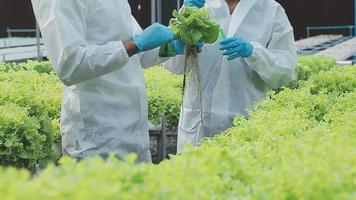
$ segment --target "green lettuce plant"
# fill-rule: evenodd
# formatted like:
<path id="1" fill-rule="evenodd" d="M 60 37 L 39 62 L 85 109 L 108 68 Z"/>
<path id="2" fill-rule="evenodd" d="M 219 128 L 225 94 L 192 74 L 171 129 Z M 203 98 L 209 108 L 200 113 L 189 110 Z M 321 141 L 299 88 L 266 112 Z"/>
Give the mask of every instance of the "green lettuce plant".
<path id="1" fill-rule="evenodd" d="M 172 14 L 174 18 L 170 20 L 169 26 L 174 34 L 176 39 L 181 39 L 186 45 L 191 46 L 197 45 L 199 41 L 210 44 L 215 42 L 218 38 L 220 25 L 212 20 L 211 16 L 208 11 L 204 8 L 188 7 L 183 7 L 179 12 L 174 10 Z M 160 53 L 160 57 L 171 57 L 176 56 L 173 47 L 172 49 L 172 44 L 166 44 L 161 46 Z"/>
<path id="2" fill-rule="evenodd" d="M 176 37 L 177 38 L 182 40 L 185 44 L 190 45 L 196 45 L 200 40 L 205 43 L 209 43 L 210 44 L 215 42 L 218 38 L 220 25 L 213 21 L 208 11 L 204 8 L 199 9 L 195 7 L 183 7 L 179 12 L 174 10 L 172 15 L 176 18 L 170 19 L 170 26 Z"/>
<path id="3" fill-rule="evenodd" d="M 0 192 L 2 200 L 28 200 L 49 199 L 53 200 L 72 199 L 122 199 L 126 200 L 147 199 L 203 199 L 263 199 L 268 200 L 313 199 L 324 200 L 355 199 L 356 161 L 355 153 L 356 139 L 356 67 L 346 67 L 344 68 L 335 68 L 312 77 L 297 89 L 287 88 L 264 102 L 259 103 L 251 110 L 249 119 L 237 118 L 234 127 L 224 133 L 205 141 L 197 148 L 188 148 L 180 155 L 172 158 L 158 165 L 144 164 L 135 164 L 133 156 L 128 157 L 125 162 L 111 157 L 105 161 L 99 158 L 87 159 L 79 162 L 68 158 L 63 158 L 58 166 L 50 165 L 39 174 L 32 177 L 29 171 L 0 167 Z M 26 123 L 33 125 L 24 128 L 20 121 L 31 121 L 25 110 L 8 107 L 12 109 L 3 111 L 14 113 L 19 117 L 14 118 L 10 115 L 6 117 L 7 121 L 26 130 L 35 131 L 36 123 Z"/>

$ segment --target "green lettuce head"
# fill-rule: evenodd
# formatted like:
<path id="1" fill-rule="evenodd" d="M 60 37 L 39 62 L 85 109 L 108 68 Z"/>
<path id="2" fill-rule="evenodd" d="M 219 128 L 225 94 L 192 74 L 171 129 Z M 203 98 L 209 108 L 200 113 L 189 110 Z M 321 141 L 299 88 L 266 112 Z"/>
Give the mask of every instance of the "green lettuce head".
<path id="1" fill-rule="evenodd" d="M 204 42 L 209 44 L 213 43 L 218 39 L 220 26 L 215 22 L 212 19 L 208 11 L 204 8 L 188 7 L 183 7 L 179 12 L 174 9 L 173 14 L 174 18 L 170 20 L 170 27 L 172 31 L 177 39 L 181 39 L 185 44 L 190 45 L 196 45 L 200 40 Z"/>

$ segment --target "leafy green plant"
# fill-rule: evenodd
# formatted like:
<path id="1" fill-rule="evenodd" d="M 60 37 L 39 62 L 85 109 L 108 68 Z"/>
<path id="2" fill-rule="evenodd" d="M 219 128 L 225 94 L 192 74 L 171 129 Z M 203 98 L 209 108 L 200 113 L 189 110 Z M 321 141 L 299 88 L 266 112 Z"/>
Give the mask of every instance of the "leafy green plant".
<path id="1" fill-rule="evenodd" d="M 312 75 L 317 74 L 321 71 L 327 71 L 336 66 L 336 60 L 332 58 L 323 56 L 305 56 L 303 57 L 299 57 L 298 59 L 298 63 L 296 67 L 296 80 L 293 81 L 286 86 L 293 89 L 294 89 L 299 87 L 303 82 L 309 79 Z"/>
<path id="2" fill-rule="evenodd" d="M 176 56 L 176 52 L 174 48 L 172 43 L 169 43 L 161 45 L 160 49 L 159 50 L 159 57 L 174 57 Z"/>
<path id="3" fill-rule="evenodd" d="M 23 109 L 31 120 L 23 120 L 24 126 L 31 126 L 32 120 L 39 124 L 36 127 L 36 131 L 31 130 L 31 131 L 24 130 L 21 126 L 14 126 L 12 130 L 6 130 L 6 136 L 13 138 L 14 141 L 18 141 L 22 151 L 12 149 L 4 144 L 0 144 L 0 148 L 5 152 L 11 153 L 11 155 L 5 154 L 0 154 L 0 160 L 7 161 L 3 164 L 27 168 L 33 170 L 35 165 L 44 166 L 49 162 L 52 162 L 57 160 L 59 156 L 53 151 L 52 146 L 56 138 L 60 137 L 59 134 L 59 130 L 55 130 L 53 126 L 56 119 L 59 119 L 62 87 L 57 78 L 53 75 L 45 73 L 41 74 L 36 71 L 31 71 L 21 70 L 16 72 L 12 71 L 7 73 L 0 73 L 0 87 L 4 92 L 0 92 L 0 106 L 8 107 L 6 105 L 16 104 L 19 108 Z M 30 141 L 31 138 L 37 141 Z M 26 137 L 28 141 L 24 140 Z"/>
<path id="4" fill-rule="evenodd" d="M 181 100 L 182 83 L 181 83 L 182 77 L 174 74 L 166 70 L 162 66 L 157 66 L 145 70 L 144 73 L 147 88 L 148 102 L 148 114 L 149 120 L 155 124 L 159 124 L 163 116 L 167 117 L 168 128 L 177 128 L 182 98 Z"/>
<path id="5" fill-rule="evenodd" d="M 50 152 L 42 151 L 46 149 L 46 136 L 39 133 L 40 128 L 40 124 L 36 118 L 30 117 L 26 109 L 14 104 L 5 104 L 0 106 L 0 164 L 4 166 L 10 166 L 23 167 L 27 168 L 31 170 L 35 170 L 37 164 L 47 160 Z"/>
<path id="6" fill-rule="evenodd" d="M 197 45 L 199 41 L 206 43 L 213 44 L 218 38 L 220 25 L 213 21 L 209 13 L 205 8 L 189 7 L 183 7 L 179 12 L 174 10 L 172 14 L 174 18 L 170 19 L 169 25 L 172 31 L 175 35 L 175 39 L 181 39 L 186 45 L 191 46 Z M 161 46 L 160 51 L 160 57 L 172 57 L 177 56 L 171 44 L 166 44 Z"/>
<path id="7" fill-rule="evenodd" d="M 48 73 L 46 74 L 54 73 L 53 67 L 49 61 L 42 62 L 34 61 L 29 60 L 29 61 L 21 63 L 0 63 L 0 72 L 7 72 L 26 71 L 36 71 L 39 73 Z"/>
<path id="8" fill-rule="evenodd" d="M 179 12 L 174 10 L 172 15 L 176 18 L 170 19 L 170 26 L 175 35 L 177 39 L 181 39 L 185 44 L 190 45 L 196 45 L 200 41 L 211 44 L 215 42 L 218 38 L 220 25 L 214 22 L 211 17 L 209 13 L 205 8 L 187 7 L 183 7 Z"/>
<path id="9" fill-rule="evenodd" d="M 21 157 L 23 152 L 11 150 L 11 155 L 7 155 L 10 151 L 10 148 L 0 144 L 0 149 L 7 152 L 7 154 L 0 154 L 0 160 L 3 160 L 2 165 L 9 165 L 28 168 L 33 171 L 36 164 L 43 166 L 49 162 L 53 162 L 57 160 L 60 152 L 54 149 L 61 141 L 60 128 L 60 113 L 62 90 L 62 86 L 59 80 L 53 72 L 43 71 L 38 71 L 38 69 L 47 68 L 47 62 L 44 63 L 44 67 L 37 67 L 43 63 L 32 61 L 18 64 L 10 63 L 4 64 L 0 66 L 7 65 L 6 70 L 0 71 L 0 86 L 1 90 L 6 92 L 0 92 L 0 106 L 6 107 L 11 104 L 15 105 L 27 113 L 27 116 L 38 124 L 36 131 L 30 131 L 24 132 L 16 126 L 13 127 L 13 131 L 6 130 L 7 137 L 11 137 L 17 140 L 22 140 L 20 136 L 21 132 L 29 137 L 37 138 L 39 134 L 43 140 L 36 139 L 38 143 L 25 142 L 34 149 L 27 151 L 28 156 L 27 160 Z M 168 128 L 177 128 L 181 101 L 181 78 L 165 70 L 160 66 L 145 70 L 145 77 L 147 84 L 149 115 L 149 119 L 156 124 L 159 124 L 162 117 L 166 116 L 168 120 Z M 30 120 L 23 120 L 23 123 L 28 124 Z M 26 151 L 27 147 L 22 151 Z M 40 156 L 37 152 L 41 152 Z"/>
<path id="10" fill-rule="evenodd" d="M 0 167 L 0 197 L 5 200 L 28 199 L 120 199 L 267 199 L 355 199 L 356 159 L 355 155 L 356 137 L 356 93 L 354 84 L 341 85 L 342 80 L 351 81 L 346 77 L 356 77 L 356 67 L 334 68 L 327 72 L 313 76 L 296 90 L 287 89 L 275 94 L 269 99 L 256 105 L 249 111 L 250 119 L 236 118 L 234 127 L 211 139 L 207 139 L 197 148 L 189 147 L 184 153 L 158 165 L 134 164 L 134 156 L 130 156 L 125 163 L 112 157 L 105 161 L 99 158 L 93 158 L 79 162 L 63 157 L 60 166 L 49 166 L 37 176 L 30 178 L 31 174 L 27 171 Z M 316 105 L 324 109 L 323 115 L 313 115 Z M 316 86 L 320 87 L 320 92 L 314 94 L 311 89 Z"/>
<path id="11" fill-rule="evenodd" d="M 35 150 L 29 151 L 28 155 L 32 155 L 26 160 L 20 157 L 20 153 L 12 150 L 12 156 L 7 155 L 6 159 L 0 153 L 0 159 L 7 160 L 5 165 L 21 166 L 26 167 L 32 170 L 35 164 L 55 161 L 59 155 L 54 156 L 53 143 L 59 143 L 61 139 L 59 126 L 60 109 L 62 90 L 61 84 L 57 77 L 51 72 L 39 73 L 35 68 L 40 69 L 39 65 L 44 64 L 46 68 L 53 68 L 47 66 L 47 62 L 43 63 L 39 63 L 35 61 L 16 64 L 10 63 L 0 63 L 0 86 L 1 90 L 6 92 L 0 92 L 0 105 L 5 109 L 8 105 L 17 106 L 19 110 L 27 115 L 22 121 L 27 124 L 38 124 L 37 131 L 28 131 L 27 133 L 35 135 L 34 138 L 39 134 L 46 138 L 45 142 L 38 140 L 39 144 L 35 143 L 34 147 L 39 147 L 40 151 L 47 155 L 38 155 Z M 333 119 L 332 113 L 338 113 L 334 116 L 343 116 L 343 112 L 339 111 L 344 107 L 350 107 L 351 101 L 343 100 L 343 104 L 339 103 L 339 110 L 334 106 L 345 94 L 352 93 L 356 85 L 354 76 L 353 68 L 345 68 L 341 70 L 333 67 L 335 63 L 334 59 L 314 57 L 300 58 L 298 67 L 302 70 L 312 67 L 316 69 L 313 70 L 298 83 L 299 90 L 295 90 L 285 89 L 284 93 L 289 95 L 281 96 L 273 95 L 272 99 L 275 110 L 284 109 L 293 109 L 298 108 L 296 112 L 303 112 L 308 119 L 308 124 L 312 121 L 318 123 L 330 123 L 334 120 L 340 121 L 341 119 Z M 182 100 L 181 93 L 183 87 L 181 79 L 184 77 L 175 75 L 167 71 L 160 66 L 144 70 L 145 79 L 147 85 L 149 120 L 155 124 L 159 124 L 162 117 L 165 116 L 168 118 L 168 127 L 173 129 L 177 127 Z M 19 128 L 11 132 L 6 128 L 7 137 L 19 138 Z M 263 105 L 256 104 L 256 111 L 251 111 L 254 113 L 261 112 L 266 109 Z M 6 151 L 6 147 L 0 143 L 0 149 Z M 287 105 L 294 105 L 290 108 L 285 106 Z M 254 138 L 250 132 L 250 139 Z M 1 68 L 7 68 L 3 72 Z M 314 75 L 320 71 L 320 75 Z M 274 112 L 270 111 L 266 116 Z M 334 110 L 330 111 L 332 106 Z M 299 91 L 303 88 L 303 92 Z M 262 116 L 260 121 L 263 121 Z M 329 98 L 332 96 L 336 98 Z"/>

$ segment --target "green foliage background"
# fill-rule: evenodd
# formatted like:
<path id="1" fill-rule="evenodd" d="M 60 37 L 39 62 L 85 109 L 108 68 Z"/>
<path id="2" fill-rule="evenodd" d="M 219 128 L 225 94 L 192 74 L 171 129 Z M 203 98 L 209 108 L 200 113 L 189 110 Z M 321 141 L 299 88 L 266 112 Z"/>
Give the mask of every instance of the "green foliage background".
<path id="1" fill-rule="evenodd" d="M 0 167 L 0 193 L 2 199 L 195 199 L 355 199 L 356 183 L 356 116 L 356 67 L 337 67 L 310 77 L 308 81 L 304 81 L 295 89 L 285 88 L 277 93 L 273 93 L 266 101 L 258 103 L 249 111 L 251 117 L 247 120 L 240 117 L 236 118 L 234 127 L 212 139 L 206 139 L 199 148 L 190 147 L 184 153 L 158 165 L 144 164 L 134 164 L 135 155 L 127 157 L 127 162 L 119 161 L 112 157 L 106 162 L 97 157 L 79 162 L 63 157 L 60 166 L 51 165 L 34 178 L 28 171 Z M 8 110 L 22 118 L 14 121 L 14 123 L 24 120 L 29 120 L 26 110 L 12 105 L 5 105 Z M 38 124 L 30 123 L 29 130 L 37 128 Z M 12 117 L 8 114 L 7 118 L 11 121 Z"/>
<path id="2" fill-rule="evenodd" d="M 37 167 L 44 167 L 48 162 L 52 162 L 59 158 L 59 155 L 53 150 L 52 146 L 56 140 L 60 140 L 60 136 L 58 127 L 54 127 L 59 118 L 60 114 L 61 90 L 62 91 L 61 85 L 54 74 L 41 73 L 31 70 L 28 71 L 23 69 L 16 71 L 12 69 L 7 72 L 0 72 L 0 86 L 1 90 L 0 97 L 0 164 L 7 166 L 25 167 L 33 171 Z M 28 66 L 33 65 L 32 61 Z"/>
<path id="3" fill-rule="evenodd" d="M 0 92 L 0 105 L 4 111 L 0 115 L 0 159 L 0 164 L 6 166 L 12 166 L 28 168 L 32 171 L 39 167 L 44 167 L 47 163 L 56 161 L 60 156 L 60 151 L 56 148 L 60 142 L 61 138 L 60 133 L 60 108 L 62 91 L 62 87 L 60 82 L 56 76 L 50 62 L 43 62 L 29 61 L 25 63 L 0 63 L 0 87 L 4 92 Z M 148 100 L 149 120 L 155 124 L 159 124 L 162 117 L 166 116 L 168 120 L 168 127 L 172 129 L 176 128 L 178 124 L 181 103 L 182 77 L 171 73 L 159 66 L 157 66 L 144 71 L 147 88 Z M 313 74 L 330 69 L 336 65 L 333 59 L 322 57 L 301 57 L 297 68 L 298 80 L 287 86 L 290 88 L 298 88 Z M 5 110 L 7 109 L 13 110 L 11 117 Z M 17 112 L 20 118 L 15 118 Z"/>

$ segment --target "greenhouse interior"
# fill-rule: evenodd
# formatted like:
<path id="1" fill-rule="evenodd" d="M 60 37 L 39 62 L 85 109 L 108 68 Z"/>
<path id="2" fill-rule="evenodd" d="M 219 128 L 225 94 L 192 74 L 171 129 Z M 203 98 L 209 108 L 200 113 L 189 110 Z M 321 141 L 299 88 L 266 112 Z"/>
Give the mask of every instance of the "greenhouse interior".
<path id="1" fill-rule="evenodd" d="M 356 200 L 356 0 L 335 1 L 331 0 L 157 0 L 2 0 L 0 8 L 0 200 L 45 199 L 71 200 L 124 199 L 164 199 L 301 200 Z"/>

